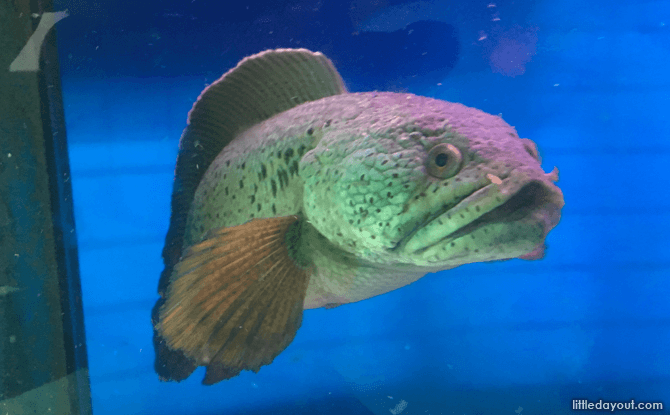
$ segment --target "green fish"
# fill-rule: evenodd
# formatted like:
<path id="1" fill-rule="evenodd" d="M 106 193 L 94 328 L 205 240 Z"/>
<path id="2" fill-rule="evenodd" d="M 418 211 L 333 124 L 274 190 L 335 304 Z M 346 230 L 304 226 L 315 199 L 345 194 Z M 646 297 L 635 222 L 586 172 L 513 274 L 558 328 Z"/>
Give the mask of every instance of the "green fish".
<path id="1" fill-rule="evenodd" d="M 212 384 L 268 364 L 290 344 L 300 326 L 304 309 L 329 308 L 383 294 L 414 282 L 426 274 L 470 263 L 518 258 L 539 260 L 544 254 L 546 234 L 557 225 L 564 202 L 556 170 L 544 174 L 534 142 L 518 137 L 516 130 L 498 117 L 464 105 L 403 93 L 380 92 L 348 93 L 338 72 L 326 56 L 303 49 L 277 49 L 249 56 L 204 90 L 190 111 L 176 164 L 171 220 L 163 254 L 165 268 L 159 281 L 159 298 L 152 312 L 156 356 L 155 369 L 161 380 L 184 380 L 199 366 L 207 366 L 204 384 Z"/>

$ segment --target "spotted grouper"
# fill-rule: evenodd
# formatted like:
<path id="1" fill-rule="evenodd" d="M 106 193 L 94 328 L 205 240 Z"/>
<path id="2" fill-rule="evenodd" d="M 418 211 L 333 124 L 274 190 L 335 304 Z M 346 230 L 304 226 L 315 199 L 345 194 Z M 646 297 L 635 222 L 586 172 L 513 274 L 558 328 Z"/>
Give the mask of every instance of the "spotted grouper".
<path id="1" fill-rule="evenodd" d="M 557 169 L 548 174 L 542 171 L 534 142 L 518 137 L 516 130 L 498 117 L 460 104 L 404 93 L 378 92 L 348 93 L 338 72 L 326 56 L 303 49 L 277 49 L 249 56 L 203 91 L 190 112 L 180 143 L 173 190 L 171 219 L 163 255 L 165 267 L 159 282 L 159 298 L 152 312 L 156 357 L 155 368 L 161 380 L 184 380 L 199 366 L 207 366 L 203 384 L 212 384 L 268 364 L 291 343 L 301 323 L 303 310 L 357 302 L 407 285 L 429 273 L 450 269 L 464 264 L 513 258 L 538 259 L 543 256 L 547 233 L 557 225 L 564 202 L 557 181 Z"/>

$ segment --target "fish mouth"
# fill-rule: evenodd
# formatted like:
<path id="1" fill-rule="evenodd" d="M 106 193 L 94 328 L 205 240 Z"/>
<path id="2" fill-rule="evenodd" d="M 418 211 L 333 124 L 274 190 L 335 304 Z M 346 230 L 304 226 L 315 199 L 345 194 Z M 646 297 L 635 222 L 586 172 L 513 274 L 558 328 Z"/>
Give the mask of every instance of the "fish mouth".
<path id="1" fill-rule="evenodd" d="M 532 213 L 542 209 L 546 205 L 551 193 L 544 184 L 538 181 L 533 181 L 525 185 L 515 194 L 509 199 L 490 211 L 480 216 L 475 220 L 443 237 L 442 240 L 447 239 L 456 239 L 470 233 L 484 225 L 500 222 L 513 222 L 531 216 Z M 545 229 L 545 235 L 549 231 Z"/>
<path id="2" fill-rule="evenodd" d="M 532 237 L 526 236 L 532 245 L 526 244 L 522 252 L 512 250 L 507 258 L 519 257 L 526 259 L 537 259 L 542 257 L 544 249 L 544 240 L 549 231 L 556 226 L 560 218 L 560 211 L 564 204 L 561 190 L 548 180 L 533 179 L 513 174 L 499 184 L 492 183 L 479 189 L 453 206 L 438 212 L 401 241 L 404 251 L 412 255 L 433 254 L 436 246 L 441 246 L 444 253 L 437 254 L 438 262 L 446 255 L 451 259 L 473 255 L 468 248 L 450 257 L 447 247 L 450 243 L 491 225 L 510 225 L 501 229 L 509 230 L 515 225 L 533 228 Z M 497 235 L 494 240 L 499 245 L 514 243 L 515 232 L 507 232 L 507 235 Z M 503 255 L 497 254 L 493 259 L 501 259 Z"/>

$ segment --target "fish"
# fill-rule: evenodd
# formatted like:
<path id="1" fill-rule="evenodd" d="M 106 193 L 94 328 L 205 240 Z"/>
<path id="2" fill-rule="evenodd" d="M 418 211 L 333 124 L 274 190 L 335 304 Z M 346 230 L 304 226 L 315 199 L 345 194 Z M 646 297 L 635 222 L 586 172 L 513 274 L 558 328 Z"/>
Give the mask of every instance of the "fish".
<path id="1" fill-rule="evenodd" d="M 472 263 L 519 259 L 536 260 L 544 257 L 547 233 L 558 224 L 564 204 L 563 192 L 556 186 L 558 169 L 545 174 L 535 142 L 522 137 L 500 117 L 461 104 L 405 93 L 376 91 L 351 93 L 331 61 L 324 54 L 304 49 L 270 49 L 245 58 L 202 92 L 188 114 L 187 124 L 180 139 L 172 193 L 170 222 L 162 254 L 164 263 L 152 316 L 156 372 L 162 381 L 183 381 L 199 366 L 207 367 L 202 383 L 208 386 L 269 364 L 295 339 L 305 309 L 336 307 L 388 293 L 432 273 Z"/>

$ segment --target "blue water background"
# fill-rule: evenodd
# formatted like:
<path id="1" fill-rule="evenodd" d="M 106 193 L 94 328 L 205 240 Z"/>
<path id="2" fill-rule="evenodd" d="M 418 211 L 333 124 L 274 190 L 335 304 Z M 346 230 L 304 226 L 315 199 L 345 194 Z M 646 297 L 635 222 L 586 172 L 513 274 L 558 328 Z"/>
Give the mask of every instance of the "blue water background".
<path id="1" fill-rule="evenodd" d="M 61 0 L 56 10 L 69 9 L 70 16 L 57 24 L 76 218 L 94 414 L 387 414 L 407 404 L 402 414 L 570 414 L 571 399 L 662 402 L 670 407 L 670 201 L 668 116 L 670 103 L 670 1 L 429 1 L 277 2 L 234 5 L 216 1 L 80 2 Z M 275 47 L 306 47 L 331 56 L 352 91 L 379 90 L 405 91 L 458 102 L 498 115 L 538 144 L 546 172 L 558 165 L 566 204 L 560 224 L 549 234 L 546 259 L 469 265 L 426 277 L 409 286 L 369 300 L 329 310 L 307 310 L 295 341 L 270 365 L 213 386 L 202 386 L 203 368 L 181 383 L 160 383 L 154 372 L 150 317 L 162 264 L 160 255 L 169 220 L 169 203 L 178 141 L 189 110 L 202 89 L 247 55 Z"/>

